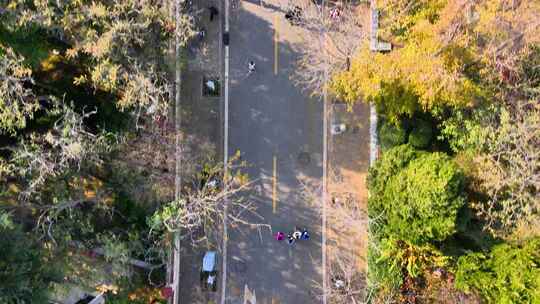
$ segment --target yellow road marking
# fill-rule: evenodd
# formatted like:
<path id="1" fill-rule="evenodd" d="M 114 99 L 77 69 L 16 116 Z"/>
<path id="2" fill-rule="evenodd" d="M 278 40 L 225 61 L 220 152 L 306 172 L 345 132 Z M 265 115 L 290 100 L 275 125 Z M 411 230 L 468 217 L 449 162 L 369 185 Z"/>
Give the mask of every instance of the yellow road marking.
<path id="1" fill-rule="evenodd" d="M 278 31 L 278 16 L 276 13 L 274 16 L 274 28 L 275 26 L 274 35 L 274 74 L 277 75 L 278 71 L 278 53 L 279 55 L 278 48 L 279 44 L 278 40 L 279 36 Z"/>
<path id="2" fill-rule="evenodd" d="M 273 188 L 272 195 L 273 213 L 275 214 L 277 210 L 277 166 L 277 158 L 274 154 L 273 159 Z"/>

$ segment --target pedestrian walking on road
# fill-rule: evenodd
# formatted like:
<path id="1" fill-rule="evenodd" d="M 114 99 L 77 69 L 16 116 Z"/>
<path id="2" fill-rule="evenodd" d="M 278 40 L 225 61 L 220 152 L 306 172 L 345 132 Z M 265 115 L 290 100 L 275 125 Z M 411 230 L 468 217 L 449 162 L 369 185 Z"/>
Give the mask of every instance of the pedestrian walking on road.
<path id="1" fill-rule="evenodd" d="M 206 35 L 206 30 L 203 28 L 201 28 L 197 33 L 197 35 L 200 41 L 201 40 L 202 42 L 202 39 L 203 41 Z"/>
<path id="2" fill-rule="evenodd" d="M 248 62 L 248 75 L 252 74 L 251 73 L 255 72 L 255 63 L 253 61 L 249 61 L 251 62 Z"/>
<path id="3" fill-rule="evenodd" d="M 308 232 L 307 229 L 303 228 L 305 229 L 302 229 L 301 237 L 299 237 L 303 240 L 308 240 L 309 238 L 310 237 Z"/>
<path id="4" fill-rule="evenodd" d="M 214 18 L 214 17 L 218 15 L 218 10 L 215 6 L 211 6 L 208 8 L 210 12 L 210 22 L 212 22 Z"/>
<path id="5" fill-rule="evenodd" d="M 295 243 L 295 239 L 293 235 L 289 234 L 287 236 L 287 240 L 289 245 L 293 245 Z"/>
<path id="6" fill-rule="evenodd" d="M 275 239 L 278 241 L 280 241 L 284 240 L 285 234 L 282 232 L 277 232 L 275 235 Z"/>

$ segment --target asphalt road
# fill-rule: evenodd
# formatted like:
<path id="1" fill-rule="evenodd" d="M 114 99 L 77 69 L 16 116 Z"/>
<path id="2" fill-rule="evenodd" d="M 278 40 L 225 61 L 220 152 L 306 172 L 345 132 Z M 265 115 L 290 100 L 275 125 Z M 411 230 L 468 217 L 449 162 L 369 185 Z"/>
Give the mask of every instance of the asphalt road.
<path id="1" fill-rule="evenodd" d="M 251 167 L 246 169 L 251 179 L 256 181 L 253 190 L 242 195 L 256 204 L 261 218 L 249 215 L 249 221 L 270 224 L 274 233 L 278 231 L 289 232 L 297 225 L 308 228 L 312 239 L 290 246 L 285 242 L 275 241 L 268 229 L 258 230 L 244 226 L 228 227 L 229 234 L 226 259 L 227 267 L 227 281 L 225 303 L 243 303 L 243 292 L 246 285 L 257 294 L 257 303 L 287 304 L 321 303 L 314 295 L 313 286 L 322 283 L 321 219 L 320 210 L 317 205 L 321 201 L 309 202 L 300 197 L 299 179 L 303 176 L 318 179 L 322 178 L 323 131 L 322 126 L 322 103 L 309 98 L 293 85 L 290 79 L 298 53 L 294 32 L 284 19 L 277 1 L 266 1 L 267 7 L 261 7 L 258 0 L 251 1 L 243 0 L 240 8 L 231 10 L 230 52 L 229 131 L 228 151 L 231 156 L 238 150 Z M 247 64 L 252 59 L 256 64 L 256 72 L 247 76 Z M 276 202 L 272 200 L 274 176 L 276 183 Z M 274 170 L 274 157 L 276 161 L 276 170 Z"/>

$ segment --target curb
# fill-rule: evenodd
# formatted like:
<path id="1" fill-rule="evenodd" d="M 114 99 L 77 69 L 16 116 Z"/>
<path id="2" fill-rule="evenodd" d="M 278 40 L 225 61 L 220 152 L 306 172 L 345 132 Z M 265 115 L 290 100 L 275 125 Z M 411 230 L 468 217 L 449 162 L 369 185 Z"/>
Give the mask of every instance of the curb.
<path id="1" fill-rule="evenodd" d="M 377 129 L 377 125 L 378 119 L 375 105 L 372 103 L 370 103 L 370 126 L 369 130 L 370 136 L 370 151 L 369 166 L 373 166 L 378 156 L 378 144 Z"/>

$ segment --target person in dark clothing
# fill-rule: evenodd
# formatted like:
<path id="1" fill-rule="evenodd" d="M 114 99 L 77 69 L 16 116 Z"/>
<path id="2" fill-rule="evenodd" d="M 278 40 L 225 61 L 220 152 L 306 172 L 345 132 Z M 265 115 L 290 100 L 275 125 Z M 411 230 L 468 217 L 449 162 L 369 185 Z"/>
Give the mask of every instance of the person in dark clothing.
<path id="1" fill-rule="evenodd" d="M 291 24 L 292 22 L 293 16 L 292 11 L 287 11 L 285 14 L 285 19 L 287 19 Z"/>
<path id="2" fill-rule="evenodd" d="M 210 12 L 210 21 L 213 21 L 214 17 L 218 15 L 218 10 L 215 6 L 211 6 L 208 8 Z"/>
<path id="3" fill-rule="evenodd" d="M 289 21 L 291 25 L 295 25 L 299 24 L 302 13 L 302 9 L 300 7 L 296 6 L 291 9 L 288 10 L 285 14 L 285 18 Z"/>
<path id="4" fill-rule="evenodd" d="M 303 240 L 307 240 L 311 237 L 310 236 L 306 228 L 304 228 L 301 230 L 301 234 L 300 239 Z"/>

